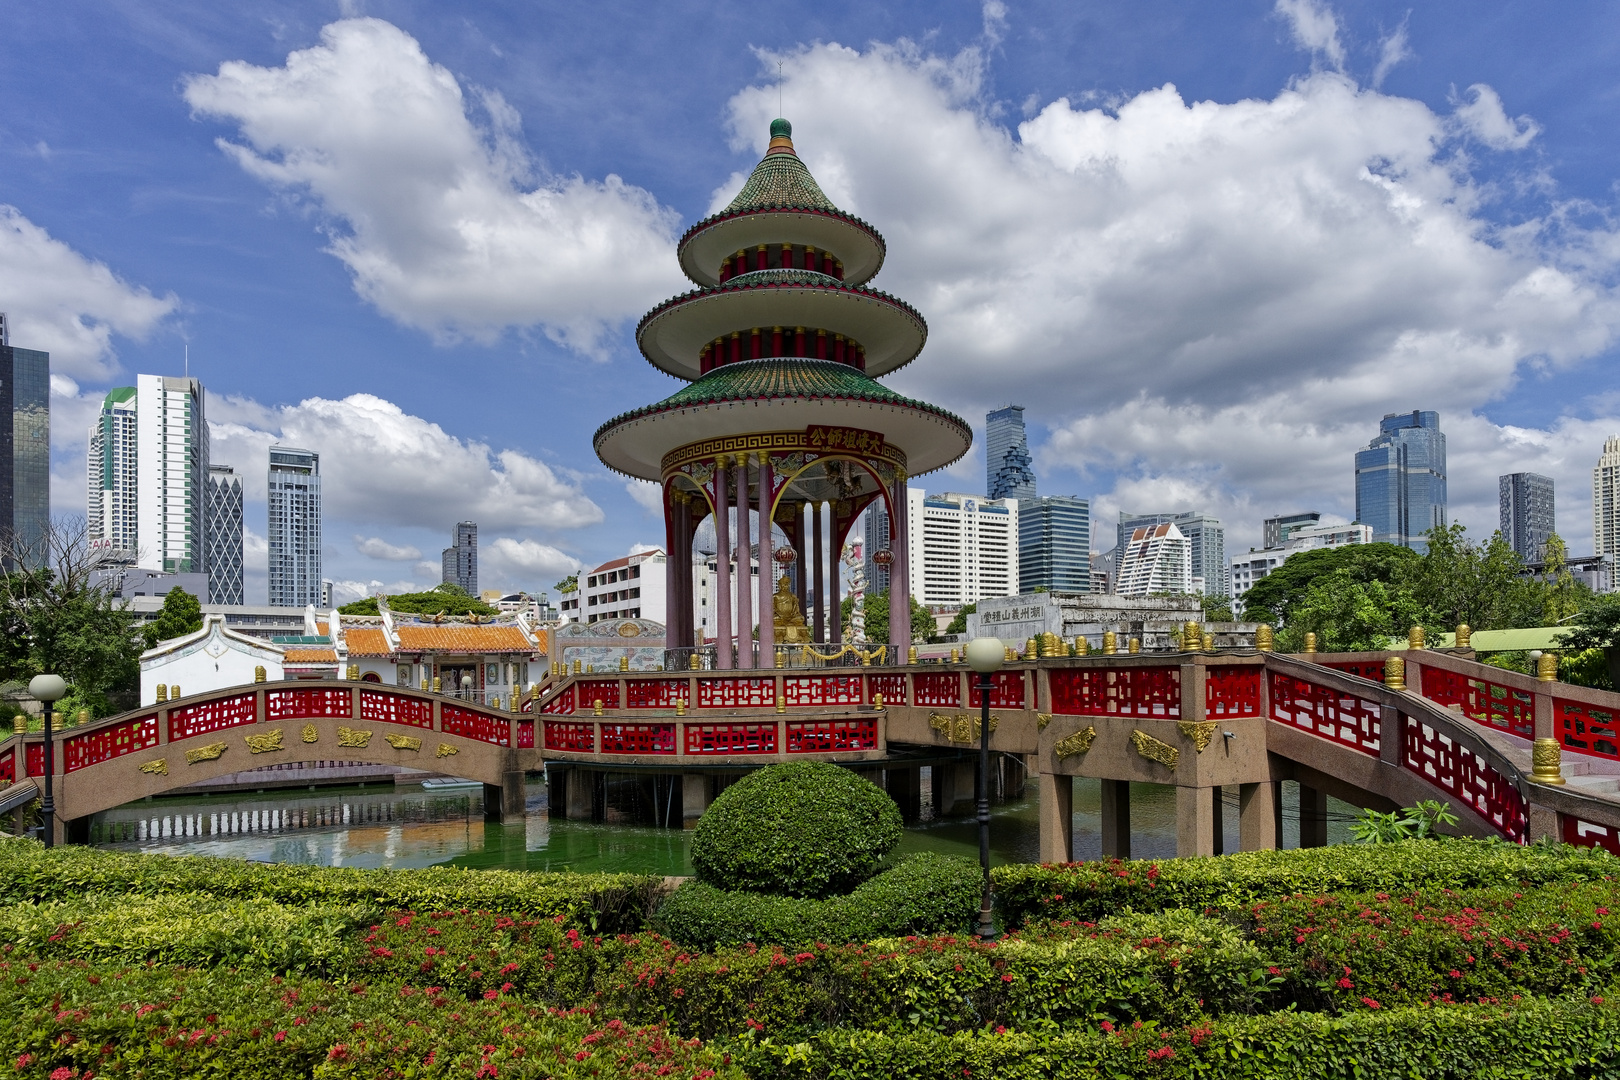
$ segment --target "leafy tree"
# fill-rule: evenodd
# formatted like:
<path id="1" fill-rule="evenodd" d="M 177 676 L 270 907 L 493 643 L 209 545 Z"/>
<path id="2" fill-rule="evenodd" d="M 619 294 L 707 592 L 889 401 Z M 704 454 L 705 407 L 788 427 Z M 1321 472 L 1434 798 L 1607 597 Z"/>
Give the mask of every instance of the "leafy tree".
<path id="1" fill-rule="evenodd" d="M 445 583 L 425 592 L 398 594 L 387 597 L 388 606 L 393 611 L 409 614 L 442 614 L 454 616 L 472 615 L 487 616 L 498 614 L 498 609 L 484 603 L 453 583 Z M 378 615 L 379 610 L 376 598 L 368 597 L 340 607 L 340 614 L 357 615 Z"/>
<path id="2" fill-rule="evenodd" d="M 183 636 L 201 629 L 202 623 L 200 604 L 198 599 L 177 585 L 167 593 L 158 617 L 146 626 L 143 631 L 146 648 L 151 649 L 160 642 Z"/>
<path id="3" fill-rule="evenodd" d="M 1620 595 L 1595 596 L 1570 622 L 1570 628 L 1561 638 L 1561 645 L 1573 654 L 1599 649 L 1604 657 L 1610 686 L 1620 686 Z M 1588 660 L 1588 667 L 1595 666 Z"/>
<path id="4" fill-rule="evenodd" d="M 1199 597 L 1202 609 L 1202 620 L 1208 622 L 1231 622 L 1236 621 L 1230 599 L 1222 595 L 1214 594 L 1205 594 Z"/>
<path id="5" fill-rule="evenodd" d="M 554 587 L 559 593 L 564 594 L 578 591 L 578 574 L 571 574 L 562 580 L 556 583 Z"/>
<path id="6" fill-rule="evenodd" d="M 1481 546 L 1469 542 L 1464 525 L 1432 527 L 1427 533 L 1428 550 L 1406 576 L 1406 583 L 1426 617 L 1424 621 L 1437 629 L 1450 630 L 1464 623 L 1477 630 L 1541 624 L 1546 586 L 1524 574 L 1524 563 L 1497 531 Z"/>
<path id="7" fill-rule="evenodd" d="M 878 592 L 867 592 L 863 601 L 864 631 L 868 643 L 885 643 L 889 637 L 889 624 L 890 604 L 889 589 Z M 911 602 L 913 640 L 921 639 L 926 640 L 934 635 L 935 620 L 932 614 L 912 597 Z M 853 610 L 853 598 L 846 596 L 841 603 L 841 625 L 848 628 Z"/>
<path id="8" fill-rule="evenodd" d="M 1305 632 L 1317 634 L 1317 649 L 1326 652 L 1366 651 L 1384 648 L 1389 638 L 1403 635 L 1408 627 L 1420 621 L 1420 610 L 1409 590 L 1401 583 L 1358 579 L 1354 568 L 1344 567 L 1319 578 L 1308 587 L 1303 597 L 1292 605 L 1292 615 L 1279 636 L 1279 649 L 1286 652 L 1303 651 Z"/>
<path id="9" fill-rule="evenodd" d="M 1266 622 L 1280 628 L 1289 625 L 1295 607 L 1301 603 L 1314 581 L 1343 569 L 1353 581 L 1394 583 L 1420 558 L 1415 551 L 1389 543 L 1374 543 L 1305 551 L 1295 554 L 1247 591 L 1242 598 L 1244 618 L 1249 621 Z"/>
<path id="10" fill-rule="evenodd" d="M 1542 625 L 1557 625 L 1576 614 L 1589 603 L 1593 594 L 1589 587 L 1577 580 L 1568 569 L 1567 546 L 1558 534 L 1552 532 L 1546 542 L 1543 552 L 1541 581 L 1543 586 Z"/>
<path id="11" fill-rule="evenodd" d="M 970 603 L 963 606 L 943 632 L 948 635 L 955 634 L 965 634 L 967 630 L 967 616 L 976 613 L 976 603 Z"/>

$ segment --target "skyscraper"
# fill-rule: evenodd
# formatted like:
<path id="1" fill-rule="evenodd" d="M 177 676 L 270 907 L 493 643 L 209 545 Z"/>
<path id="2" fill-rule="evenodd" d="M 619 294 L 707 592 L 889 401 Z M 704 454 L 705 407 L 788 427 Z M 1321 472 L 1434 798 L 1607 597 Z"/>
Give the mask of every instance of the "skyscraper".
<path id="1" fill-rule="evenodd" d="M 890 548 L 891 526 L 888 513 L 881 499 L 870 504 L 864 515 L 863 567 L 868 591 L 874 593 L 881 592 L 888 589 L 890 584 L 890 567 L 881 565 L 874 561 L 875 553 Z"/>
<path id="2" fill-rule="evenodd" d="M 204 392 L 198 379 L 137 375 L 136 401 L 137 451 L 137 566 L 169 573 L 204 573 L 205 486 L 209 459 L 209 435 L 204 413 Z"/>
<path id="3" fill-rule="evenodd" d="M 1527 562 L 1538 562 L 1543 558 L 1546 541 L 1555 530 L 1554 481 L 1549 477 L 1531 473 L 1515 473 L 1499 476 L 1499 514 L 1500 530 L 1507 543 Z"/>
<path id="4" fill-rule="evenodd" d="M 1039 588 L 1058 592 L 1085 593 L 1091 590 L 1091 526 L 1089 501 L 1075 497 L 1048 496 L 1018 500 L 1019 544 L 1019 593 L 1030 593 Z"/>
<path id="5" fill-rule="evenodd" d="M 87 525 L 91 543 L 105 548 L 120 558 L 133 559 L 139 545 L 138 524 L 138 416 L 136 387 L 110 389 L 104 398 L 100 413 L 89 430 L 87 458 Z"/>
<path id="6" fill-rule="evenodd" d="M 1299 529 L 1312 527 L 1320 523 L 1321 516 L 1319 512 L 1309 511 L 1263 519 L 1263 547 L 1267 549 L 1280 547 L 1287 542 L 1293 532 Z"/>
<path id="7" fill-rule="evenodd" d="M 1117 583 L 1114 590 L 1117 595 L 1143 597 L 1160 593 L 1187 593 L 1192 591 L 1192 559 L 1190 542 L 1173 522 L 1134 527 L 1126 539 L 1120 559 Z"/>
<path id="8" fill-rule="evenodd" d="M 1167 523 L 1175 524 L 1180 535 L 1189 545 L 1191 564 L 1189 589 L 1213 595 L 1224 594 L 1227 586 L 1224 546 L 1224 527 L 1219 519 L 1197 512 L 1145 514 L 1133 514 L 1121 511 L 1117 528 L 1115 565 L 1118 570 L 1118 582 L 1124 582 L 1123 559 L 1127 544 L 1135 529 Z"/>
<path id="9" fill-rule="evenodd" d="M 974 495 L 951 493 L 926 495 L 922 489 L 909 487 L 907 529 L 909 569 L 913 595 L 923 605 L 957 605 L 1016 594 L 1019 588 L 1018 502 L 1014 500 L 987 500 Z"/>
<path id="10" fill-rule="evenodd" d="M 49 394 L 49 353 L 10 346 L 6 318 L 0 313 L 0 399 L 0 408 L 9 419 L 0 424 L 0 536 L 15 538 L 26 558 L 41 566 L 45 558 L 43 542 L 50 520 L 49 476 L 50 427 Z"/>
<path id="11" fill-rule="evenodd" d="M 303 607 L 321 602 L 321 485 L 318 453 L 290 447 L 271 446 L 269 453 L 268 491 L 268 549 L 269 604 L 273 606 Z"/>
<path id="12" fill-rule="evenodd" d="M 230 466 L 210 465 L 206 482 L 205 557 L 209 586 L 209 602 L 216 604 L 244 604 L 243 565 L 243 495 L 241 481 Z"/>
<path id="13" fill-rule="evenodd" d="M 994 500 L 1008 498 L 1029 499 L 1037 496 L 1036 480 L 1028 451 L 1022 406 L 1010 405 L 987 414 L 986 437 L 987 498 Z"/>
<path id="14" fill-rule="evenodd" d="M 442 550 L 442 583 L 455 584 L 472 596 L 478 596 L 478 528 L 475 522 L 462 521 L 455 526 L 452 546 Z"/>
<path id="15" fill-rule="evenodd" d="M 1374 542 L 1389 542 L 1426 552 L 1428 530 L 1446 525 L 1446 438 L 1440 430 L 1437 411 L 1416 411 L 1386 415 L 1381 422 L 1378 436 L 1355 456 L 1356 520 L 1373 526 Z"/>
<path id="16" fill-rule="evenodd" d="M 1602 455 L 1593 473 L 1594 555 L 1620 554 L 1620 434 L 1606 438 Z"/>

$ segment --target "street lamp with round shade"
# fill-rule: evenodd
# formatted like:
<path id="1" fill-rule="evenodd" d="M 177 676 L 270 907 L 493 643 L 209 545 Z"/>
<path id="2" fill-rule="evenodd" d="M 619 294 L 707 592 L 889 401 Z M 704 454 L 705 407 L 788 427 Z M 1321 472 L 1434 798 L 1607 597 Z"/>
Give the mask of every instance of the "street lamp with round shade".
<path id="1" fill-rule="evenodd" d="M 460 680 L 460 684 L 464 697 L 470 697 L 473 680 L 472 675 L 463 675 Z"/>
<path id="2" fill-rule="evenodd" d="M 988 799 L 990 731 L 990 705 L 994 673 L 1002 668 L 1005 657 L 1005 645 L 996 637 L 979 637 L 968 643 L 964 655 L 969 667 L 979 673 L 978 687 L 981 695 L 980 753 L 976 781 L 977 810 L 980 836 L 980 857 L 983 880 L 982 899 L 978 930 L 981 940 L 991 941 L 994 937 L 989 847 L 990 812 Z"/>
<path id="3" fill-rule="evenodd" d="M 54 846 L 54 808 L 52 774 L 54 770 L 54 758 L 52 738 L 52 723 L 53 705 L 66 694 L 66 683 L 61 677 L 53 674 L 41 674 L 30 680 L 29 694 L 44 705 L 44 784 L 41 808 L 44 844 L 48 848 Z"/>

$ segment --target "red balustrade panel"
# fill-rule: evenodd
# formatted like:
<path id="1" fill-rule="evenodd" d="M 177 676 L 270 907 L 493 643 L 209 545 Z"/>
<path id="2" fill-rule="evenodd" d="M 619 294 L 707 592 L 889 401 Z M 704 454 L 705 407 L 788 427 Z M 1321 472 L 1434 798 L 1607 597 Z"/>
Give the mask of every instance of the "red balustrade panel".
<path id="1" fill-rule="evenodd" d="M 877 721 L 869 719 L 823 721 L 791 721 L 786 724 L 786 753 L 825 753 L 878 749 Z"/>
<path id="2" fill-rule="evenodd" d="M 863 689 L 861 675 L 810 675 L 806 676 L 788 676 L 784 678 L 784 696 L 786 706 L 863 705 Z"/>
<path id="3" fill-rule="evenodd" d="M 1409 715 L 1405 724 L 1403 763 L 1405 768 L 1468 805 L 1512 841 L 1524 843 L 1528 823 L 1526 802 L 1510 779 L 1499 772 L 1471 750 Z"/>
<path id="4" fill-rule="evenodd" d="M 547 701 L 540 708 L 541 713 L 547 715 L 572 715 L 575 711 L 575 695 L 573 686 L 569 686 L 562 689 L 558 694 Z"/>
<path id="5" fill-rule="evenodd" d="M 347 717 L 352 715 L 352 692 L 347 689 L 306 689 L 269 690 L 267 694 L 266 715 L 268 721 L 329 717 Z"/>
<path id="6" fill-rule="evenodd" d="M 501 746 L 511 746 L 510 721 L 446 703 L 441 706 L 441 730 L 446 733 Z"/>
<path id="7" fill-rule="evenodd" d="M 426 728 L 432 727 L 432 705 L 431 700 L 386 691 L 362 690 L 360 694 L 360 717 L 362 721 L 391 723 Z"/>
<path id="8" fill-rule="evenodd" d="M 961 704 L 961 676 L 954 672 L 920 672 L 912 675 L 913 702 L 916 706 L 958 708 Z M 903 704 L 904 698 L 900 697 L 893 700 Z M 885 692 L 885 702 L 892 700 Z"/>
<path id="9" fill-rule="evenodd" d="M 580 708 L 594 708 L 595 702 L 600 700 L 604 709 L 616 709 L 620 707 L 619 684 L 617 680 L 594 680 L 577 683 L 577 700 Z"/>
<path id="10" fill-rule="evenodd" d="M 993 674 L 991 696 L 991 708 L 1023 708 L 1025 703 L 1025 679 L 1022 671 L 1002 671 Z M 976 672 L 969 675 L 969 706 L 973 708 L 982 708 L 983 696 L 978 686 L 979 679 Z"/>
<path id="11" fill-rule="evenodd" d="M 688 694 L 688 680 L 684 677 L 677 678 L 629 680 L 626 685 L 627 707 L 631 709 L 675 709 L 677 701 L 684 700 Z"/>
<path id="12" fill-rule="evenodd" d="M 72 772 L 82 768 L 156 746 L 159 741 L 158 715 L 154 713 L 107 728 L 71 736 L 63 740 L 64 772 Z"/>
<path id="13" fill-rule="evenodd" d="M 1380 755 L 1380 711 L 1378 703 L 1278 672 L 1271 672 L 1270 693 L 1271 719 L 1337 742 L 1373 756 Z"/>
<path id="14" fill-rule="evenodd" d="M 1620 761 L 1620 729 L 1612 712 L 1571 700 L 1554 698 L 1553 709 L 1555 729 L 1563 747 L 1574 752 Z"/>
<path id="15" fill-rule="evenodd" d="M 1534 739 L 1534 701 L 1532 693 L 1440 668 L 1422 667 L 1421 672 L 1421 694 L 1431 700 L 1446 706 L 1460 706 L 1463 714 L 1480 723 L 1530 739 Z"/>
<path id="16" fill-rule="evenodd" d="M 685 752 L 690 755 L 735 754 L 775 754 L 777 746 L 777 723 L 704 724 L 690 723 L 684 725 Z"/>
<path id="17" fill-rule="evenodd" d="M 1178 718 L 1180 714 L 1180 672 L 1178 667 L 1113 668 L 1086 666 L 1057 668 L 1051 671 L 1052 712 L 1069 715 L 1114 715 L 1150 718 Z"/>
<path id="18" fill-rule="evenodd" d="M 256 723 L 256 694 L 251 692 L 173 709 L 168 714 L 168 739 L 173 741 L 224 729 Z M 340 691 L 346 704 L 349 699 L 347 691 Z M 322 693 L 322 691 L 306 691 L 310 693 Z M 347 704 L 343 714 L 347 716 Z"/>
<path id="19" fill-rule="evenodd" d="M 1362 661 L 1321 661 L 1318 665 L 1377 682 L 1383 683 L 1385 670 L 1383 661 L 1369 660 Z"/>
<path id="20" fill-rule="evenodd" d="M 556 721 L 544 721 L 544 739 L 545 749 L 568 752 L 595 753 L 595 725 L 591 723 Z"/>
<path id="21" fill-rule="evenodd" d="M 674 724 L 602 724 L 601 729 L 601 753 L 648 755 L 674 755 L 676 751 L 676 733 Z"/>
<path id="22" fill-rule="evenodd" d="M 45 772 L 44 743 L 34 743 L 26 746 L 25 776 L 43 776 Z"/>
<path id="23" fill-rule="evenodd" d="M 533 719 L 524 719 L 517 722 L 518 739 L 517 744 L 520 749 L 535 748 L 535 725 Z"/>
<path id="24" fill-rule="evenodd" d="M 1261 666 L 1213 666 L 1206 669 L 1206 719 L 1223 718 L 1258 717 L 1260 713 Z"/>
<path id="25" fill-rule="evenodd" d="M 698 707 L 705 708 L 775 707 L 775 677 L 758 678 L 699 678 L 698 683 Z"/>
<path id="26" fill-rule="evenodd" d="M 1569 815 L 1561 815 L 1561 829 L 1564 842 L 1573 846 L 1601 848 L 1616 856 L 1620 856 L 1620 828 L 1592 823 Z"/>
<path id="27" fill-rule="evenodd" d="M 873 695 L 881 694 L 885 703 L 904 703 L 906 699 L 906 674 L 886 674 L 866 676 L 866 704 L 876 703 Z"/>
<path id="28" fill-rule="evenodd" d="M 15 747 L 11 747 L 0 752 L 0 780 L 8 783 L 17 781 Z"/>

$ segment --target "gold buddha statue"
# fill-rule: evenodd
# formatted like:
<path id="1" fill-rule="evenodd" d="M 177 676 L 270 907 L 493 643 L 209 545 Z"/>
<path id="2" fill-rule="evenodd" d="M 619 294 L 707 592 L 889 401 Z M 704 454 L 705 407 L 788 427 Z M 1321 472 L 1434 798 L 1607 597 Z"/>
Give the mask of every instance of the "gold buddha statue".
<path id="1" fill-rule="evenodd" d="M 773 595 L 774 639 L 776 644 L 808 644 L 811 639 L 799 602 L 792 590 L 789 577 L 783 574 Z"/>

